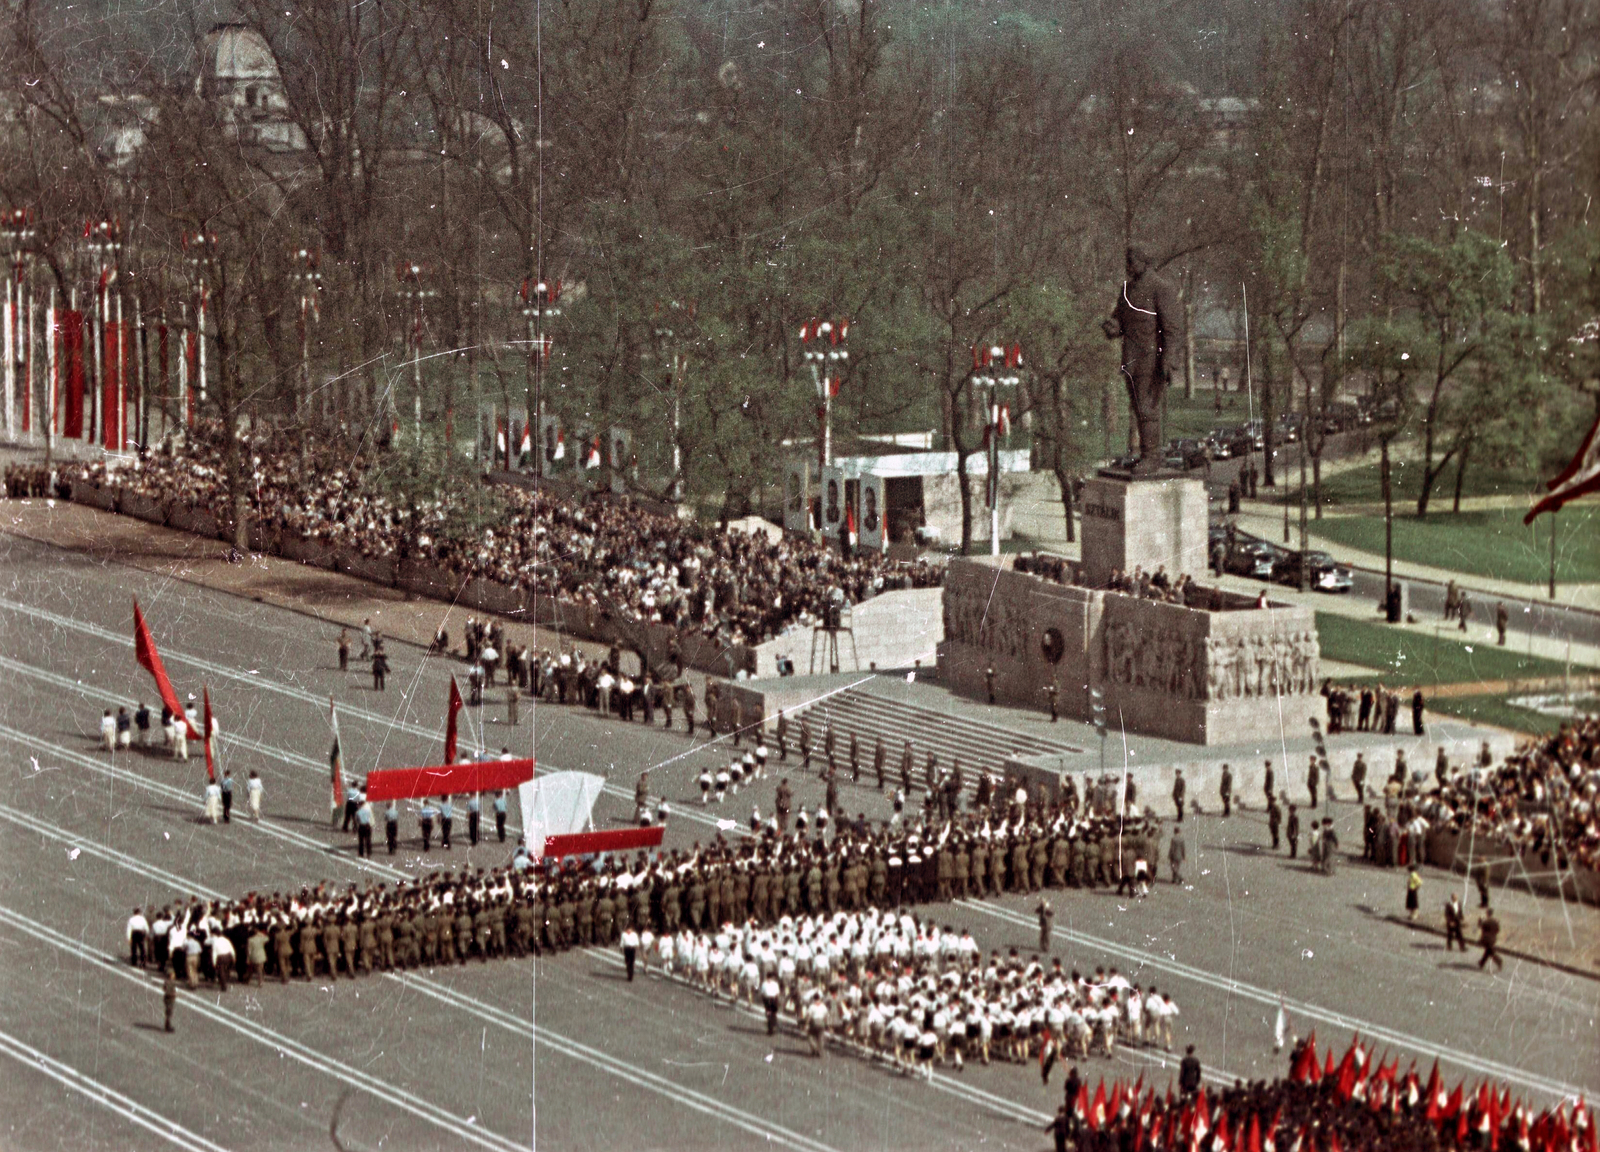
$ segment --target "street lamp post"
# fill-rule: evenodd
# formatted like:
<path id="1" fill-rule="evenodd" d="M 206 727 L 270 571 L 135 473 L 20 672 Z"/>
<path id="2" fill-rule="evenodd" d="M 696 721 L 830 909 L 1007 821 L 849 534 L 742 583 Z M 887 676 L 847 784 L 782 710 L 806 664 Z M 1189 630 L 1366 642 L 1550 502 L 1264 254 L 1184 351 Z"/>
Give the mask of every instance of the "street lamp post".
<path id="1" fill-rule="evenodd" d="M 997 345 L 974 348 L 974 386 L 989 388 L 989 395 L 986 408 L 987 476 L 987 499 L 990 516 L 991 556 L 1000 556 L 1000 481 L 999 439 L 1010 434 L 1009 405 L 1001 403 L 1001 388 L 1011 389 L 1020 383 L 1023 355 L 1020 344 L 1015 343 L 1008 347 Z"/>
<path id="2" fill-rule="evenodd" d="M 7 280 L 7 298 L 4 331 L 6 352 L 4 418 L 6 434 L 13 436 L 17 432 L 16 387 L 19 374 L 22 380 L 20 423 L 22 432 L 31 432 L 32 384 L 32 302 L 28 269 L 29 246 L 35 235 L 30 208 L 19 208 L 0 215 L 0 224 L 11 255 L 11 272 Z"/>
<path id="3" fill-rule="evenodd" d="M 668 367 L 668 382 L 672 395 L 672 474 L 671 497 L 674 502 L 682 500 L 681 410 L 682 386 L 686 360 L 680 349 L 679 341 L 682 334 L 676 326 L 681 321 L 673 320 L 674 316 L 685 317 L 690 323 L 694 319 L 696 307 L 692 301 L 686 305 L 676 300 L 667 303 L 667 314 L 663 316 L 659 304 L 657 310 L 657 323 L 653 330 L 660 358 Z"/>
<path id="4" fill-rule="evenodd" d="M 206 281 L 206 269 L 215 263 L 217 238 L 213 233 L 201 231 L 183 236 L 183 241 L 196 282 L 195 336 L 196 352 L 195 360 L 196 378 L 188 383 L 188 393 L 184 398 L 186 406 L 185 421 L 190 423 L 197 403 L 204 403 L 207 397 L 206 319 L 209 291 Z"/>
<path id="5" fill-rule="evenodd" d="M 542 410 L 542 377 L 554 343 L 544 335 L 544 322 L 547 317 L 560 317 L 559 303 L 563 283 L 558 279 L 552 283 L 541 280 L 531 282 L 525 279 L 520 288 L 519 294 L 524 303 L 523 313 L 528 327 L 529 357 L 526 370 L 531 380 L 528 392 L 529 441 L 534 445 L 534 472 L 536 477 L 543 477 Z M 507 448 L 506 467 L 509 472 L 511 455 L 510 416 L 507 412 Z"/>
<path id="6" fill-rule="evenodd" d="M 320 320 L 319 301 L 322 277 L 319 268 L 319 253 L 313 249 L 301 248 L 295 254 L 294 259 L 298 269 L 292 276 L 300 287 L 298 321 L 298 332 L 300 343 L 300 381 L 295 403 L 297 421 L 302 424 L 302 434 L 311 412 L 311 378 L 309 362 L 309 323 Z M 306 439 L 303 433 L 301 440 L 304 449 Z"/>
<path id="7" fill-rule="evenodd" d="M 121 313 L 121 293 L 112 294 L 122 242 L 119 225 L 115 219 L 86 221 L 84 232 L 86 247 L 98 263 L 98 277 L 96 287 L 96 325 L 98 329 L 94 346 L 99 397 L 95 407 L 99 417 L 98 438 L 103 447 L 120 451 L 124 448 L 125 399 L 122 368 Z M 114 328 L 118 335 L 115 348 L 116 364 L 112 364 L 113 348 L 107 335 Z M 115 389 L 107 387 L 108 375 L 115 373 Z"/>
<path id="8" fill-rule="evenodd" d="M 832 457 L 831 428 L 832 399 L 837 393 L 848 365 L 847 341 L 850 328 L 850 320 L 842 318 L 835 321 L 812 319 L 802 326 L 800 334 L 804 358 L 811 368 L 819 402 L 818 414 L 820 423 L 819 460 L 821 468 L 830 465 Z"/>
<path id="9" fill-rule="evenodd" d="M 428 270 L 422 265 L 414 262 L 402 262 L 397 269 L 397 278 L 403 286 L 399 292 L 401 298 L 411 301 L 413 308 L 412 336 L 414 400 L 414 423 L 417 447 L 421 447 L 422 440 L 422 391 L 421 346 L 423 331 L 423 303 L 426 298 L 437 296 L 437 291 L 423 287 L 423 279 Z"/>

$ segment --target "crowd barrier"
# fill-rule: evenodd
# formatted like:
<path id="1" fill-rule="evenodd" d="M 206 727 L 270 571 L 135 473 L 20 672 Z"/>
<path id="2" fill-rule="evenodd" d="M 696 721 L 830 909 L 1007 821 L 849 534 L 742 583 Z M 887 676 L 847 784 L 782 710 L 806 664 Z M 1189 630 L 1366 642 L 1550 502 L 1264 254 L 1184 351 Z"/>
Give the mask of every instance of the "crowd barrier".
<path id="1" fill-rule="evenodd" d="M 1548 863 L 1536 857 L 1526 858 L 1515 844 L 1503 836 L 1478 834 L 1474 836 L 1453 827 L 1431 829 L 1426 842 L 1427 861 L 1435 866 L 1464 874 L 1471 865 L 1474 871 L 1487 871 L 1486 882 L 1491 886 L 1519 884 L 1542 896 L 1566 895 L 1588 904 L 1600 905 L 1600 871 L 1575 862 L 1569 873 L 1558 877 L 1553 856 Z"/>

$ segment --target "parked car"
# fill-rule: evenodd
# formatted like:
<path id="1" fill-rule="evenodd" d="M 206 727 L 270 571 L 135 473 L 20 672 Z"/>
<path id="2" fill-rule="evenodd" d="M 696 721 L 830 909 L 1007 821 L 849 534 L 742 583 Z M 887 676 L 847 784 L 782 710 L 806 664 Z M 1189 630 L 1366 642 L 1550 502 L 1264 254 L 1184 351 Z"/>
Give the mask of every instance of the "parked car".
<path id="1" fill-rule="evenodd" d="M 1300 581 L 1299 572 L 1303 555 L 1306 568 L 1307 588 L 1330 593 L 1349 593 L 1354 581 L 1350 569 L 1339 564 L 1327 552 L 1313 549 L 1305 552 L 1282 550 L 1274 563 L 1272 577 L 1275 582 L 1298 587 Z"/>
<path id="2" fill-rule="evenodd" d="M 1351 430 L 1361 424 L 1361 410 L 1353 400 L 1337 400 L 1328 404 L 1324 412 L 1324 431 L 1330 434 L 1334 434 Z"/>
<path id="3" fill-rule="evenodd" d="M 1302 424 L 1302 419 L 1299 413 L 1288 413 L 1280 416 L 1275 426 L 1277 438 L 1281 441 L 1287 443 L 1296 443 L 1300 439 Z"/>
<path id="4" fill-rule="evenodd" d="M 1275 562 L 1282 550 L 1264 541 L 1255 538 L 1239 537 L 1223 561 L 1225 571 L 1232 574 L 1249 576 L 1260 580 L 1272 580 Z"/>
<path id="5" fill-rule="evenodd" d="M 1222 429 L 1216 429 L 1209 433 L 1205 440 L 1205 446 L 1209 448 L 1213 460 L 1222 460 L 1231 458 L 1233 454 L 1232 439 L 1230 433 Z"/>

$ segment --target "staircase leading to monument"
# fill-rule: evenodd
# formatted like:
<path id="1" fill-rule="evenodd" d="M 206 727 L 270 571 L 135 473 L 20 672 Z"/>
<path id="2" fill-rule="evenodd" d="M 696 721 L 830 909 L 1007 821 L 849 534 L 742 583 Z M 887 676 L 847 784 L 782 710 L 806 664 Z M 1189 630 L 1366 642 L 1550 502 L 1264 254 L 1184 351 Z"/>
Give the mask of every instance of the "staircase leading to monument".
<path id="1" fill-rule="evenodd" d="M 977 769 L 1001 775 L 1007 758 L 1078 753 L 1083 750 L 1072 745 L 1041 739 L 998 724 L 950 714 L 859 689 L 850 689 L 826 697 L 817 703 L 791 714 L 790 741 L 798 740 L 798 719 L 803 716 L 808 726 L 814 758 L 821 757 L 824 727 L 831 724 L 836 734 L 835 760 L 841 772 L 848 772 L 849 735 L 857 735 L 863 779 L 871 778 L 874 740 L 881 735 L 886 751 L 886 776 L 891 783 L 899 782 L 899 765 L 905 741 L 911 741 L 915 757 L 913 777 L 919 786 L 925 783 L 924 769 L 928 752 L 933 752 L 944 770 L 959 760 L 965 775 Z"/>

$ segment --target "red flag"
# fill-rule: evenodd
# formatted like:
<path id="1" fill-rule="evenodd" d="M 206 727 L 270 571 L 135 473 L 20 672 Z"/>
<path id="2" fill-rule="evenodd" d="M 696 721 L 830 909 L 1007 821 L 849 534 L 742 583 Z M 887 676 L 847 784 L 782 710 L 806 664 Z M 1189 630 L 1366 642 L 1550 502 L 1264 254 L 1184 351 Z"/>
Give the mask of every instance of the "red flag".
<path id="1" fill-rule="evenodd" d="M 1105 1119 L 1105 1107 L 1106 1101 L 1103 1078 L 1098 1083 L 1088 1117 L 1088 1125 L 1091 1130 L 1097 1131 L 1103 1126 Z"/>
<path id="2" fill-rule="evenodd" d="M 136 660 L 154 677 L 161 700 L 173 717 L 175 724 L 182 723 L 186 726 L 188 739 L 202 739 L 201 733 L 190 724 L 166 673 L 152 636 L 135 597 L 134 611 Z"/>
<path id="3" fill-rule="evenodd" d="M 1226 1109 L 1219 1107 L 1215 1124 L 1215 1133 L 1213 1139 L 1213 1148 L 1222 1150 L 1222 1152 L 1231 1152 L 1232 1146 L 1227 1119 Z"/>
<path id="4" fill-rule="evenodd" d="M 1336 1129 L 1330 1129 L 1329 1136 L 1329 1152 L 1342 1152 L 1342 1145 L 1338 1137 Z"/>
<path id="5" fill-rule="evenodd" d="M 455 677 L 451 675 L 447 708 L 447 725 L 444 752 L 444 764 L 449 765 L 456 763 L 458 739 L 457 734 L 458 714 L 464 705 Z"/>
<path id="6" fill-rule="evenodd" d="M 1258 1113 L 1252 1111 L 1246 1146 L 1246 1152 L 1263 1152 L 1261 1127 Z"/>
<path id="7" fill-rule="evenodd" d="M 660 847 L 664 833 L 664 825 L 656 824 L 647 827 L 611 829 L 602 831 L 549 836 L 545 838 L 542 854 L 545 858 L 592 854 L 606 852 L 622 852 L 645 848 Z"/>
<path id="8" fill-rule="evenodd" d="M 846 511 L 846 524 L 847 532 L 852 536 L 857 535 L 857 522 L 854 507 L 847 504 Z"/>
<path id="9" fill-rule="evenodd" d="M 1330 1049 L 1326 1056 L 1326 1063 L 1323 1075 L 1324 1078 L 1330 1078 L 1334 1076 L 1336 1072 L 1332 1050 Z"/>
<path id="10" fill-rule="evenodd" d="M 216 777 L 214 766 L 212 742 L 213 724 L 213 719 L 208 687 L 203 687 L 203 716 L 204 734 L 203 738 L 207 773 L 210 781 L 215 783 Z"/>
<path id="11" fill-rule="evenodd" d="M 1448 1099 L 1439 1076 L 1438 1062 L 1437 1057 L 1431 1071 L 1425 1094 L 1427 1101 L 1425 1115 L 1430 1122 L 1436 1123 L 1443 1114 Z"/>
<path id="12" fill-rule="evenodd" d="M 1555 512 L 1571 500 L 1600 490 L 1600 417 L 1597 418 L 1573 459 L 1561 473 L 1547 483 L 1549 493 L 1535 504 L 1523 519 L 1525 525 L 1545 511 Z"/>
<path id="13" fill-rule="evenodd" d="M 1090 1105 L 1086 1082 L 1080 1084 L 1079 1094 L 1074 1104 L 1074 1111 L 1079 1121 L 1085 1121 L 1089 1113 Z"/>

